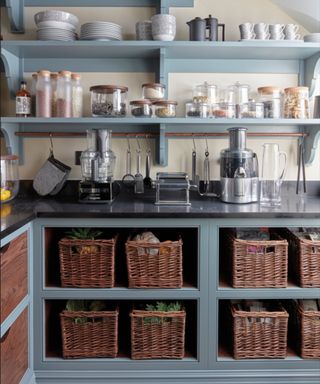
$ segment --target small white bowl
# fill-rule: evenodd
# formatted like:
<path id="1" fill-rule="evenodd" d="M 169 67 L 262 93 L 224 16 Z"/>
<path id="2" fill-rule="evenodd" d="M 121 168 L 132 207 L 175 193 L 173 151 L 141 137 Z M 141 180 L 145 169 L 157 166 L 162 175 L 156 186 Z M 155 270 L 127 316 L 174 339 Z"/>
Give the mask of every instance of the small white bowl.
<path id="1" fill-rule="evenodd" d="M 42 22 L 47 21 L 51 21 L 62 22 L 70 24 L 77 28 L 79 23 L 79 19 L 74 15 L 70 13 L 62 11 L 56 10 L 46 10 L 48 11 L 43 11 L 38 13 L 34 15 L 34 20 L 36 24 L 37 25 Z"/>

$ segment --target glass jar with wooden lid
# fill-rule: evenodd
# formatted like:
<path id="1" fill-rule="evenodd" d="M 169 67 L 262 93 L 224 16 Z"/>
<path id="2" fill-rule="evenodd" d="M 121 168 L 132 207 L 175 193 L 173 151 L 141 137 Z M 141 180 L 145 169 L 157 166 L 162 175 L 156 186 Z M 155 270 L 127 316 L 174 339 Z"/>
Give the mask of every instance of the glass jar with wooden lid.
<path id="1" fill-rule="evenodd" d="M 127 112 L 127 97 L 128 87 L 124 86 L 112 85 L 97 85 L 90 88 L 91 96 L 91 108 L 92 116 L 97 117 L 125 117 Z"/>
<path id="2" fill-rule="evenodd" d="M 284 118 L 304 119 L 309 118 L 309 87 L 291 87 L 285 89 L 284 102 Z"/>

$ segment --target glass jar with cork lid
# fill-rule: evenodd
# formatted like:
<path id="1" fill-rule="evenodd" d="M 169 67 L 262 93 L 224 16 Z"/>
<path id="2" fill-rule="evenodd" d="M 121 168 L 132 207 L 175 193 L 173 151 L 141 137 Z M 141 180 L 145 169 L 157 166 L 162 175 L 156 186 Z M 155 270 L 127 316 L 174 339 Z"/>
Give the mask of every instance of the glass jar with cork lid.
<path id="1" fill-rule="evenodd" d="M 304 119 L 309 118 L 309 87 L 291 87 L 285 89 L 284 102 L 284 118 Z"/>
<path id="2" fill-rule="evenodd" d="M 90 88 L 91 96 L 91 108 L 92 116 L 97 117 L 125 117 L 127 112 L 127 97 L 128 87 L 124 86 L 112 85 L 97 85 Z"/>

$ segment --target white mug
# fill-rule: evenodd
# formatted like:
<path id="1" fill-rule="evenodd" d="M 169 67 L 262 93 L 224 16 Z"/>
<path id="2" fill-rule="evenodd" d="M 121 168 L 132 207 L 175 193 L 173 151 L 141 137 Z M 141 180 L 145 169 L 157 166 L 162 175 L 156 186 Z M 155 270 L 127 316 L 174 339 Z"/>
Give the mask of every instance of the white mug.
<path id="1" fill-rule="evenodd" d="M 270 24 L 269 27 L 269 32 L 272 33 L 282 33 L 285 27 L 285 25 L 283 24 Z"/>
<path id="2" fill-rule="evenodd" d="M 258 34 L 267 33 L 269 30 L 269 25 L 265 23 L 261 23 L 263 22 L 259 23 L 256 23 L 254 26 L 254 30 L 256 34 Z"/>
<path id="3" fill-rule="evenodd" d="M 284 29 L 286 34 L 288 33 L 291 34 L 289 33 L 293 34 L 291 33 L 297 33 L 297 32 L 299 28 L 299 26 L 295 24 L 286 24 Z"/>
<path id="4" fill-rule="evenodd" d="M 252 23 L 247 22 L 239 25 L 240 31 L 247 31 L 252 33 L 254 29 L 254 24 Z"/>

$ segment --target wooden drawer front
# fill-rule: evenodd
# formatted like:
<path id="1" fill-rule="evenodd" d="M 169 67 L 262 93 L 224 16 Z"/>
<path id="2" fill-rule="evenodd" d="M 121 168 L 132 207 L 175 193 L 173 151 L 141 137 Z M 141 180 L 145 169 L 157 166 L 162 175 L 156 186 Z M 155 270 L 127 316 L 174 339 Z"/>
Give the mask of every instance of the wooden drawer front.
<path id="1" fill-rule="evenodd" d="M 1 383 L 6 384 L 18 384 L 22 378 L 28 367 L 28 308 L 26 308 L 12 325 L 9 330 L 1 339 Z"/>
<path id="2" fill-rule="evenodd" d="M 27 233 L 26 231 L 8 244 L 1 248 L 0 258 L 1 266 L 1 315 L 0 317 L 2 323 L 12 311 L 28 293 L 28 279 L 27 272 L 28 268 L 27 237 Z"/>

